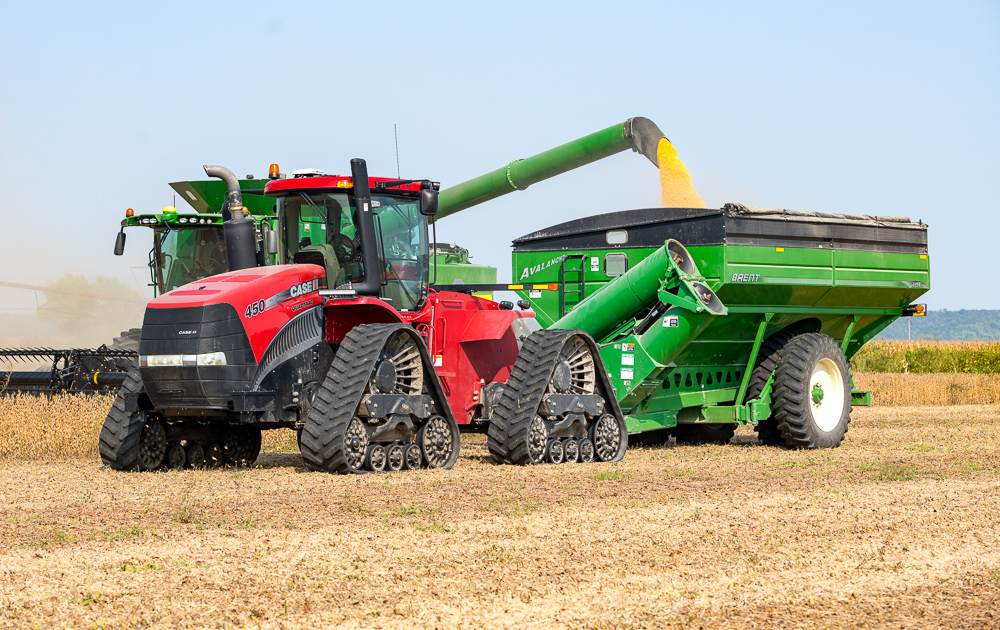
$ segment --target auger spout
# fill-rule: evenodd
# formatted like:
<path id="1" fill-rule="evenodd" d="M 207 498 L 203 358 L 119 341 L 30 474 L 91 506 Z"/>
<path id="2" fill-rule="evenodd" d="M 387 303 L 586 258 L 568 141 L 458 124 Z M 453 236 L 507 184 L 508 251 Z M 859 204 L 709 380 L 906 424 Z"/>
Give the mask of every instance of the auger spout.
<path id="1" fill-rule="evenodd" d="M 651 120 L 641 117 L 633 117 L 623 122 L 525 159 L 516 160 L 501 168 L 443 190 L 440 194 L 437 219 L 442 218 L 517 190 L 523 190 L 536 183 L 621 152 L 629 148 L 647 157 L 653 165 L 659 167 L 658 151 L 662 140 L 666 140 L 662 131 Z"/>

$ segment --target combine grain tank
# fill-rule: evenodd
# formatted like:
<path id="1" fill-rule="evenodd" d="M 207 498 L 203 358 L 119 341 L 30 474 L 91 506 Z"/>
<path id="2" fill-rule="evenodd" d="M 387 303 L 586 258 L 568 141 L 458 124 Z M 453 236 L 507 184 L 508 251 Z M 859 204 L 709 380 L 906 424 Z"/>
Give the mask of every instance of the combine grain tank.
<path id="1" fill-rule="evenodd" d="M 838 447 L 846 431 L 852 405 L 869 405 L 870 393 L 854 389 L 848 362 L 860 347 L 900 316 L 923 314 L 923 307 L 912 304 L 930 288 L 926 225 L 901 217 L 830 214 L 758 209 L 730 203 L 721 209 L 654 208 L 611 213 L 574 220 L 529 234 L 514 241 L 513 277 L 527 287 L 519 293 L 530 300 L 539 323 L 550 330 L 580 329 L 594 337 L 633 439 L 656 443 L 674 436 L 681 442 L 728 442 L 738 424 L 753 424 L 763 443 L 809 448 Z M 544 415 L 536 401 L 524 398 L 509 402 L 527 416 Z M 498 460 L 511 461 L 502 439 L 491 440 L 491 451 Z M 558 292 L 531 291 L 528 284 L 558 283 Z"/>

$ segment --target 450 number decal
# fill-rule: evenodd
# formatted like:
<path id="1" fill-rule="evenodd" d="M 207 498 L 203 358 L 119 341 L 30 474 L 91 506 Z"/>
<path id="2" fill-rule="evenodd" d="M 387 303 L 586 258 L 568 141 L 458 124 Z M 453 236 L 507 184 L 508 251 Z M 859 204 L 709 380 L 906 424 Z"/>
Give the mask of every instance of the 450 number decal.
<path id="1" fill-rule="evenodd" d="M 250 318 L 261 313 L 265 311 L 265 301 L 264 299 L 258 301 L 250 303 L 247 307 L 243 317 Z"/>

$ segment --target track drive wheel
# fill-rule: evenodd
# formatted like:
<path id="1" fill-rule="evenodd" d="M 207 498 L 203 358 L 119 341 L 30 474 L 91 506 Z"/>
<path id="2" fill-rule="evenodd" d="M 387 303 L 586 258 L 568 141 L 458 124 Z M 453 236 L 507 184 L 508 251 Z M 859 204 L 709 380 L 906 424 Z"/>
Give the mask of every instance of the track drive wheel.
<path id="1" fill-rule="evenodd" d="M 618 461 L 624 457 L 628 439 L 626 426 L 593 340 L 582 330 L 550 330 L 536 331 L 525 340 L 490 421 L 487 444 L 491 457 L 498 463 L 519 464 L 562 463 L 566 458 L 565 445 L 567 439 L 576 442 L 573 461 Z M 590 441 L 590 445 L 584 448 L 582 440 Z"/>
<path id="2" fill-rule="evenodd" d="M 753 371 L 752 371 L 746 394 L 745 401 L 753 400 L 759 397 L 765 386 L 778 364 L 781 350 L 795 335 L 791 331 L 783 330 L 774 334 L 765 340 L 760 347 Z M 759 421 L 754 427 L 758 439 L 765 445 L 774 446 L 781 445 L 783 441 L 782 435 L 772 411 L 771 417 Z"/>
<path id="3" fill-rule="evenodd" d="M 851 377 L 849 365 L 839 346 L 833 338 L 819 333 L 807 333 L 795 337 L 783 349 L 775 374 L 772 398 L 773 415 L 786 446 L 792 448 L 834 448 L 840 445 L 847 430 L 851 411 Z"/>
<path id="4" fill-rule="evenodd" d="M 458 427 L 453 418 L 424 344 L 412 328 L 402 324 L 368 324 L 355 327 L 345 337 L 317 394 L 301 434 L 300 449 L 306 466 L 313 470 L 343 474 L 373 472 L 383 469 L 400 470 L 409 465 L 451 469 L 457 459 L 460 445 Z M 405 453 L 416 450 L 408 459 Z M 380 446 L 382 450 L 374 451 L 372 446 Z"/>
<path id="5" fill-rule="evenodd" d="M 125 395 L 142 391 L 142 384 L 137 365 L 133 363 L 102 427 L 99 439 L 99 450 L 101 459 L 104 464 L 116 470 L 131 471 L 154 470 L 163 464 L 166 454 L 166 437 L 163 425 L 153 416 L 141 411 L 133 412 L 125 412 Z"/>

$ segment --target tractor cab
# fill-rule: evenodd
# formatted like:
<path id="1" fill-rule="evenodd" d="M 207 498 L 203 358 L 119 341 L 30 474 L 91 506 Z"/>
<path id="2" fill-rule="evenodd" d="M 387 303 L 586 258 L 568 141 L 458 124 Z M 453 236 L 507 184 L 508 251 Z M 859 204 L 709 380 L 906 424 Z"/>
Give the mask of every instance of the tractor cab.
<path id="1" fill-rule="evenodd" d="M 392 304 L 396 310 L 413 312 L 420 309 L 425 301 L 429 279 L 429 253 L 427 216 L 436 212 L 437 184 L 426 180 L 394 180 L 368 177 L 363 160 L 354 160 L 352 164 L 352 176 L 329 176 L 315 169 L 296 171 L 290 179 L 274 179 L 265 187 L 266 195 L 275 197 L 278 222 L 278 260 L 285 264 L 312 264 L 325 268 L 328 288 L 343 291 L 345 296 L 377 296 Z"/>

